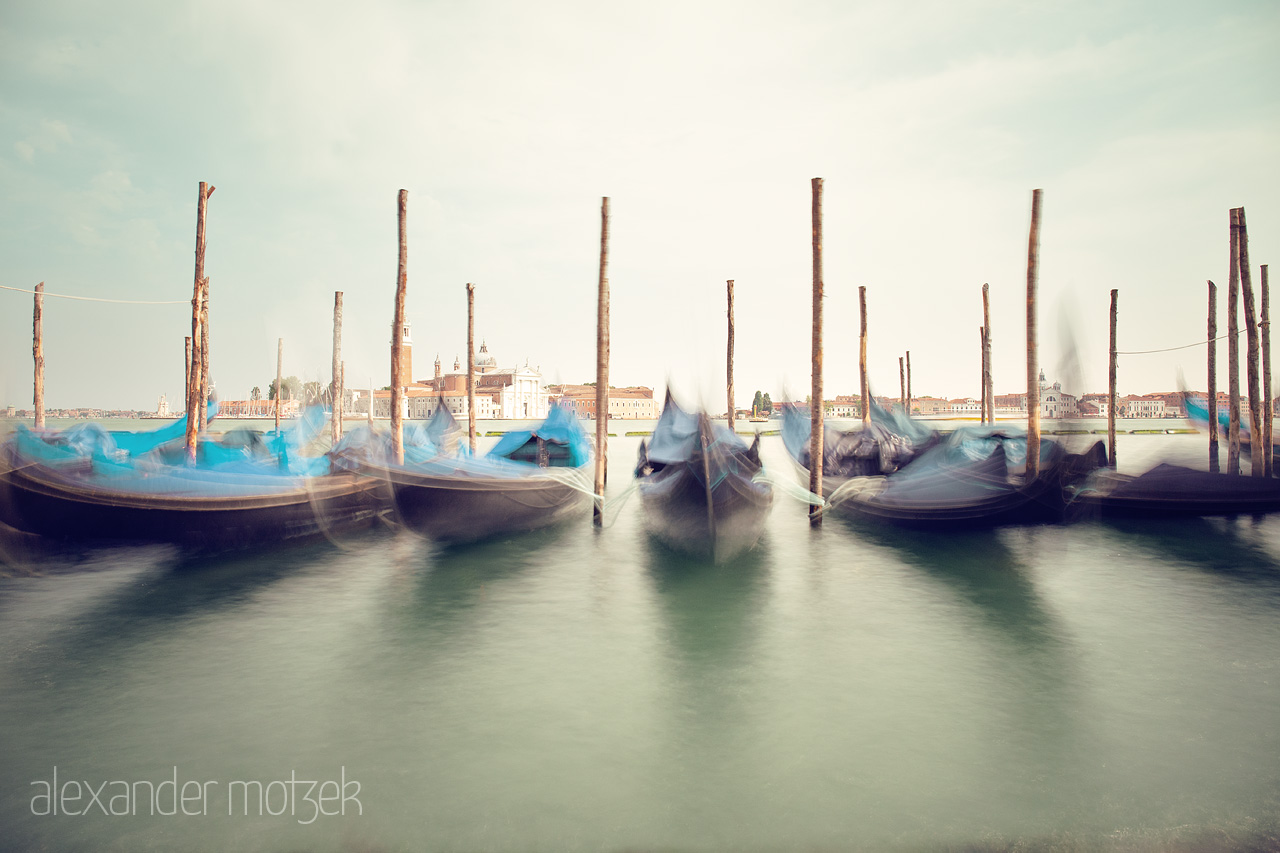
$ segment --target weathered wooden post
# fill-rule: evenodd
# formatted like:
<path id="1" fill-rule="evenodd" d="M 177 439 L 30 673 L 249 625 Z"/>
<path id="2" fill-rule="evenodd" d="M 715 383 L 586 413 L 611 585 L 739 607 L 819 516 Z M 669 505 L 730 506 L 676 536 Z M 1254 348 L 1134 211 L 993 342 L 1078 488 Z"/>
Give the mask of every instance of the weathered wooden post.
<path id="1" fill-rule="evenodd" d="M 727 425 L 730 432 L 734 432 L 735 410 L 733 378 L 734 343 L 734 322 L 733 299 L 734 284 L 733 280 L 727 280 L 728 327 L 727 332 L 727 394 L 728 400 Z"/>
<path id="2" fill-rule="evenodd" d="M 184 338 L 185 351 L 184 362 L 184 397 L 190 384 L 192 361 L 192 338 L 186 335 Z M 183 403 L 185 407 L 189 400 Z"/>
<path id="3" fill-rule="evenodd" d="M 35 429 L 43 429 L 45 425 L 44 378 L 43 338 L 42 323 L 44 282 L 40 282 L 34 289 L 33 332 L 34 386 L 33 392 L 34 424 Z"/>
<path id="4" fill-rule="evenodd" d="M 906 351 L 905 355 L 906 359 L 907 393 L 907 412 L 910 414 L 912 403 L 912 384 L 911 369 L 910 352 Z"/>
<path id="5" fill-rule="evenodd" d="M 984 283 L 982 290 L 983 294 L 983 327 L 985 331 L 983 345 L 983 391 L 988 423 L 995 424 L 994 409 L 994 399 L 992 379 L 992 360 L 991 356 L 992 344 L 992 338 L 989 308 L 989 288 L 988 283 Z"/>
<path id="6" fill-rule="evenodd" d="M 603 525 L 603 495 L 607 480 L 608 412 L 609 401 L 608 386 L 610 350 L 609 323 L 609 292 L 607 272 L 609 225 L 609 197 L 603 197 L 601 208 L 601 235 L 598 285 L 597 342 L 596 397 L 596 451 L 594 489 L 596 496 L 593 508 L 593 524 L 598 527 Z"/>
<path id="7" fill-rule="evenodd" d="M 1237 208 L 1237 218 L 1239 241 L 1240 273 L 1246 329 L 1248 401 L 1250 422 L 1251 452 L 1250 458 L 1251 476 L 1260 477 L 1264 474 L 1264 455 L 1259 367 L 1260 356 L 1256 309 L 1248 251 L 1248 241 L 1245 208 Z"/>
<path id="8" fill-rule="evenodd" d="M 1264 476 L 1272 478 L 1274 471 L 1273 417 L 1274 413 L 1269 325 L 1269 305 L 1268 264 L 1261 265 L 1261 336 L 1264 410 L 1262 422 L 1263 426 Z"/>
<path id="9" fill-rule="evenodd" d="M 201 287 L 201 336 L 200 359 L 200 404 L 198 409 L 199 419 L 198 429 L 201 433 L 207 428 L 208 418 L 208 402 L 211 394 L 210 381 L 210 344 L 209 303 L 209 277 L 204 277 Z"/>
<path id="10" fill-rule="evenodd" d="M 906 410 L 906 386 L 904 360 L 901 356 L 899 359 L 900 377 L 900 403 L 905 414 Z"/>
<path id="11" fill-rule="evenodd" d="M 810 403 L 811 425 L 810 452 L 810 492 L 819 496 L 823 495 L 822 483 L 823 441 L 823 363 L 822 318 L 823 304 L 822 211 L 823 178 L 811 178 L 812 278 L 812 331 L 811 354 L 812 366 Z M 810 526 L 821 526 L 822 516 L 819 505 L 810 505 Z"/>
<path id="12" fill-rule="evenodd" d="M 861 413 L 864 427 L 868 426 L 870 422 L 871 405 L 867 366 L 868 323 L 866 305 L 866 286 L 859 286 L 860 328 L 860 356 L 859 360 L 861 393 Z"/>
<path id="13" fill-rule="evenodd" d="M 343 367 L 341 359 L 341 338 L 343 306 L 343 291 L 336 291 L 334 306 L 331 390 L 332 401 L 331 412 L 331 441 L 335 446 L 342 437 L 343 427 L 342 421 L 343 407 Z"/>
<path id="14" fill-rule="evenodd" d="M 1033 192 L 1031 221 L 1028 246 L 1026 314 L 1027 326 L 1026 352 L 1027 362 L 1027 411 L 1028 419 L 1026 473 L 1026 481 L 1034 480 L 1039 474 L 1040 440 L 1040 410 L 1038 368 L 1036 295 L 1038 275 L 1039 231 L 1042 190 L 1037 188 Z"/>
<path id="15" fill-rule="evenodd" d="M 469 446 L 471 453 L 475 454 L 477 444 L 475 400 L 475 373 L 474 320 L 474 284 L 468 282 L 466 286 L 467 300 L 467 364 L 466 387 L 468 403 L 468 426 Z"/>
<path id="16" fill-rule="evenodd" d="M 1237 209 L 1231 209 L 1229 213 L 1230 259 L 1227 313 L 1228 327 L 1228 392 L 1229 396 L 1228 457 L 1227 474 L 1240 474 L 1240 435 L 1238 327 L 1237 310 L 1239 287 L 1239 235 Z"/>
<path id="17" fill-rule="evenodd" d="M 392 453 L 396 464 L 402 465 L 404 461 L 402 408 L 404 396 L 402 381 L 403 335 L 407 278 L 407 190 L 401 189 L 398 195 L 398 216 L 399 258 L 392 330 L 390 415 L 391 425 Z"/>
<path id="18" fill-rule="evenodd" d="M 277 373 L 275 391 L 275 407 L 274 411 L 275 421 L 275 430 L 278 434 L 280 428 L 283 392 L 282 377 L 283 338 L 278 338 L 277 367 Z"/>
<path id="19" fill-rule="evenodd" d="M 1108 441 L 1109 463 L 1113 469 L 1117 467 L 1116 444 L 1116 429 L 1117 373 L 1117 323 L 1118 289 L 1111 289 L 1110 314 L 1109 359 L 1108 411 Z"/>
<path id="20" fill-rule="evenodd" d="M 198 187 L 195 263 L 192 309 L 192 346 L 191 374 L 187 392 L 186 455 L 189 463 L 194 463 L 196 458 L 196 437 L 199 429 L 203 427 L 204 409 L 203 405 L 205 381 L 202 371 L 204 363 L 202 351 L 207 338 L 203 332 L 204 287 L 206 282 L 204 273 L 206 242 L 206 216 L 208 199 L 214 188 L 202 180 Z"/>
<path id="21" fill-rule="evenodd" d="M 368 426 L 372 430 L 374 423 L 374 403 L 375 399 L 374 390 L 374 382 L 370 376 L 368 388 L 369 392 Z"/>
<path id="22" fill-rule="evenodd" d="M 986 331 L 985 327 L 979 326 L 980 350 L 980 424 L 987 424 L 985 377 L 986 369 Z"/>
<path id="23" fill-rule="evenodd" d="M 1219 445 L 1219 437 L 1216 374 L 1216 350 L 1217 330 L 1216 307 L 1216 286 L 1213 280 L 1208 280 L 1207 361 L 1207 406 L 1209 421 L 1209 471 L 1215 473 L 1220 472 Z"/>

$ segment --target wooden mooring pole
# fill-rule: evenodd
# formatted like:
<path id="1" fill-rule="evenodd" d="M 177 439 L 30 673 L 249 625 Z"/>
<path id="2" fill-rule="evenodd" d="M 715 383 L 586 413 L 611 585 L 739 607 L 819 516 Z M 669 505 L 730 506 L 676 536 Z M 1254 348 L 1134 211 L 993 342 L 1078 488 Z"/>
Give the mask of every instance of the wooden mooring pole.
<path id="1" fill-rule="evenodd" d="M 979 326 L 980 350 L 980 424 L 986 424 L 987 420 L 985 379 L 986 371 L 986 331 L 985 327 Z"/>
<path id="2" fill-rule="evenodd" d="M 1118 307 L 1118 289 L 1111 289 L 1110 311 L 1108 408 L 1108 441 L 1107 446 L 1108 450 L 1110 467 L 1116 468 L 1116 423 L 1117 379 L 1117 329 Z"/>
<path id="3" fill-rule="evenodd" d="M 1042 189 L 1034 189 L 1032 200 L 1032 210 L 1028 246 L 1026 311 L 1027 411 L 1028 419 L 1027 440 L 1026 481 L 1034 480 L 1039 474 L 1040 440 L 1040 411 L 1038 366 L 1036 297 L 1037 293 L 1039 238 L 1042 193 Z"/>
<path id="4" fill-rule="evenodd" d="M 191 298 L 191 373 L 187 385 L 187 461 L 196 464 L 196 433 L 205 427 L 205 401 L 207 397 L 204 350 L 209 338 L 204 327 L 206 304 L 205 288 L 209 282 L 205 277 L 205 216 L 209 210 L 209 196 L 214 195 L 214 187 L 202 180 L 196 198 L 196 277 Z"/>
<path id="5" fill-rule="evenodd" d="M 822 208 L 823 178 L 811 178 L 812 278 L 812 324 L 810 409 L 811 419 L 810 460 L 810 493 L 822 496 L 823 454 L 823 305 Z M 810 505 L 810 526 L 821 526 L 822 516 L 819 505 Z"/>
<path id="6" fill-rule="evenodd" d="M 1228 345 L 1228 392 L 1229 398 L 1228 455 L 1227 474 L 1238 475 L 1240 471 L 1239 352 L 1237 306 L 1239 299 L 1239 235 L 1237 209 L 1231 209 L 1229 214 L 1230 247 L 1228 296 L 1227 303 Z"/>
<path id="7" fill-rule="evenodd" d="M 1263 377 L 1262 388 L 1264 409 L 1262 422 L 1263 430 L 1264 476 L 1272 477 L 1274 473 L 1274 445 L 1273 440 L 1274 400 L 1273 396 L 1269 320 L 1269 304 L 1268 265 L 1263 264 L 1260 269 L 1261 277 L 1261 348 Z"/>
<path id="8" fill-rule="evenodd" d="M 283 342 L 283 338 L 278 338 L 277 363 L 277 372 L 275 390 L 275 405 L 274 409 L 275 427 L 275 431 L 279 434 L 281 418 L 283 393 L 282 378 Z"/>
<path id="9" fill-rule="evenodd" d="M 994 424 L 994 398 L 992 386 L 992 361 L 991 357 L 992 341 L 989 306 L 989 288 L 988 283 L 984 283 L 982 290 L 983 294 L 983 326 L 984 330 L 983 345 L 983 374 L 982 381 L 984 400 L 988 423 Z"/>
<path id="10" fill-rule="evenodd" d="M 466 287 L 467 299 L 467 366 L 466 387 L 468 402 L 468 436 L 470 452 L 474 455 L 477 447 L 475 400 L 475 372 L 474 321 L 474 283 L 467 283 Z"/>
<path id="11" fill-rule="evenodd" d="M 728 309 L 727 320 L 728 324 L 727 335 L 727 390 L 728 404 L 727 425 L 730 432 L 734 431 L 735 409 L 733 377 L 734 369 L 734 280 L 727 280 L 727 301 Z"/>
<path id="12" fill-rule="evenodd" d="M 33 332 L 34 386 L 33 391 L 34 429 L 43 429 L 45 425 L 43 332 L 42 327 L 44 281 L 40 282 L 34 289 Z"/>
<path id="13" fill-rule="evenodd" d="M 1217 329 L 1216 302 L 1216 285 L 1212 280 L 1208 280 L 1207 359 L 1207 407 L 1209 422 L 1209 471 L 1215 473 L 1220 472 L 1216 370 L 1216 351 Z"/>
<path id="14" fill-rule="evenodd" d="M 343 367 L 341 359 L 341 341 L 343 306 L 343 291 L 335 291 L 333 327 L 332 366 L 331 389 L 331 441 L 335 446 L 342 437 L 343 427 Z"/>
<path id="15" fill-rule="evenodd" d="M 208 402 L 211 395 L 210 370 L 209 280 L 206 276 L 202 281 L 200 298 L 201 330 L 200 365 L 199 375 L 200 379 L 200 402 L 198 410 L 198 429 L 201 433 L 207 428 L 208 418 Z"/>
<path id="16" fill-rule="evenodd" d="M 906 412 L 906 385 L 904 360 L 901 356 L 899 359 L 900 377 L 900 403 L 904 412 Z"/>
<path id="17" fill-rule="evenodd" d="M 190 384 L 192 352 L 192 338 L 189 336 L 184 336 L 184 345 L 184 396 L 186 391 Z"/>
<path id="18" fill-rule="evenodd" d="M 1259 366 L 1260 351 L 1256 309 L 1248 251 L 1248 240 L 1245 208 L 1237 208 L 1237 219 L 1239 238 L 1240 275 L 1246 328 L 1248 401 L 1251 444 L 1250 449 L 1251 476 L 1260 477 L 1264 475 L 1264 457 Z"/>
<path id="19" fill-rule="evenodd" d="M 402 371 L 404 318 L 407 283 L 407 190 L 401 189 L 398 195 L 398 248 L 399 258 L 392 330 L 390 411 L 392 452 L 395 463 L 401 466 L 404 461 L 403 428 L 401 408 L 404 392 Z"/>
<path id="20" fill-rule="evenodd" d="M 906 360 L 907 404 L 907 413 L 910 414 L 912 405 L 912 386 L 911 367 L 910 352 L 906 351 L 905 356 Z"/>
<path id="21" fill-rule="evenodd" d="M 861 324 L 859 365 L 860 373 L 861 397 L 861 411 L 863 426 L 867 427 L 870 423 L 871 406 L 867 362 L 868 322 L 866 304 L 866 286 L 859 286 L 860 326 Z"/>
<path id="22" fill-rule="evenodd" d="M 609 320 L 609 293 L 607 267 L 610 209 L 610 199 L 603 196 L 601 207 L 601 229 L 598 283 L 597 337 L 596 392 L 596 450 L 594 492 L 598 496 L 593 503 L 593 524 L 598 527 L 603 526 L 604 515 L 603 496 L 607 480 L 608 414 L 609 401 L 608 386 L 610 349 Z"/>

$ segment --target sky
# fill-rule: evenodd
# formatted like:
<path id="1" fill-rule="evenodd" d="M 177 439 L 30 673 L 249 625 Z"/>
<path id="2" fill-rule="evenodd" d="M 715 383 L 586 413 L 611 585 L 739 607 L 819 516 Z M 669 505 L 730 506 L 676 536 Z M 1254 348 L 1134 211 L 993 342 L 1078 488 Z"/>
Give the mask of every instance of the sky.
<path id="1" fill-rule="evenodd" d="M 416 380 L 466 354 L 466 283 L 476 283 L 476 332 L 502 366 L 536 365 L 549 383 L 593 381 L 601 197 L 610 197 L 611 383 L 672 388 L 686 400 L 724 409 L 726 279 L 735 280 L 737 403 L 748 407 L 755 390 L 803 399 L 810 387 L 811 177 L 824 178 L 825 396 L 858 393 L 858 287 L 866 286 L 872 390 L 897 396 L 899 356 L 911 351 L 913 394 L 958 397 L 978 394 L 982 283 L 990 283 L 995 393 L 1025 391 L 1027 237 L 1033 188 L 1043 188 L 1039 288 L 1039 363 L 1070 392 L 1106 391 L 1109 290 L 1119 289 L 1119 350 L 1140 351 L 1190 345 L 1206 337 L 1206 279 L 1219 283 L 1219 326 L 1225 331 L 1229 208 L 1246 207 L 1254 284 L 1280 244 L 1280 5 L 1268 2 L 829 2 L 463 2 L 7 2 L 0 9 L 0 287 L 0 338 L 0 406 L 31 407 L 32 287 L 121 303 L 45 298 L 46 406 L 148 409 L 182 398 L 184 336 L 189 335 L 198 182 L 216 185 L 207 212 L 212 374 L 222 399 L 241 399 L 274 380 L 277 340 L 284 338 L 284 374 L 329 382 L 334 291 L 344 292 L 343 352 L 348 387 L 388 384 L 397 259 L 397 192 L 408 189 L 408 294 Z M 1174 389 L 1180 368 L 1193 388 L 1205 387 L 1204 347 L 1120 358 L 1121 394 Z M 1218 387 L 1226 388 L 1225 346 L 1220 347 Z"/>

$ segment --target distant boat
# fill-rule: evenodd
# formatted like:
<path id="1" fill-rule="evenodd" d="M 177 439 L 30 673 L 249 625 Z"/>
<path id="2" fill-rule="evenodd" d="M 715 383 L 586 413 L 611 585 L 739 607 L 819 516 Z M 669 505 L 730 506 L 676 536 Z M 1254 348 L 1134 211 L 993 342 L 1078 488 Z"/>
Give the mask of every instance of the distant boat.
<path id="1" fill-rule="evenodd" d="M 299 453 L 324 417 L 319 412 L 297 431 L 251 439 L 235 430 L 220 441 L 201 438 L 196 465 L 185 463 L 185 418 L 153 432 L 109 432 L 93 422 L 59 431 L 31 431 L 23 425 L 0 447 L 0 519 L 16 529 L 61 539 L 105 539 L 172 542 L 198 547 L 227 548 L 319 535 L 371 521 L 380 508 L 373 483 L 349 473 L 331 473 L 327 457 L 305 457 Z"/>
<path id="2" fill-rule="evenodd" d="M 835 511 L 852 517 L 917 528 L 965 528 L 1061 520 L 1065 507 L 1064 487 L 1105 462 L 1105 447 L 1098 441 L 1085 454 L 1071 454 L 1051 439 L 1041 438 L 1039 474 L 1028 482 L 1025 477 L 1027 437 L 992 427 L 963 427 L 943 438 L 899 412 L 888 414 L 877 406 L 867 429 L 844 432 L 825 430 L 823 491 Z M 807 472 L 809 417 L 788 406 L 784 411 L 783 441 L 798 466 Z"/>
<path id="3" fill-rule="evenodd" d="M 592 497 L 591 474 L 593 462 L 591 443 L 575 415 L 565 407 L 553 406 L 546 419 L 533 429 L 507 432 L 485 456 L 472 456 L 464 450 L 453 452 L 461 431 L 444 405 L 438 407 L 427 428 L 405 442 L 405 463 L 392 462 L 386 440 L 374 453 L 342 444 L 335 451 L 344 466 L 390 485 L 398 518 L 406 526 L 436 540 L 449 543 L 471 542 L 494 536 L 529 531 L 556 524 L 586 510 Z"/>
<path id="4" fill-rule="evenodd" d="M 717 561 L 728 560 L 756 545 L 773 502 L 772 486 L 755 478 L 761 471 L 758 433 L 750 446 L 723 425 L 713 426 L 705 413 L 693 414 L 680 409 L 668 391 L 661 415 L 650 439 L 641 442 L 635 475 L 647 527 L 652 534 L 674 548 Z"/>

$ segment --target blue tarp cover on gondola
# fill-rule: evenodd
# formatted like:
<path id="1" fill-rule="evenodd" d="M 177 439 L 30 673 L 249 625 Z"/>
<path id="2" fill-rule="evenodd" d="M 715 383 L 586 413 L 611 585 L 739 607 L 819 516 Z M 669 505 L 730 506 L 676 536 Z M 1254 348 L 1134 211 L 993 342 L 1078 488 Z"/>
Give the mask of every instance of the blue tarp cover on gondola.
<path id="1" fill-rule="evenodd" d="M 14 464 L 39 464 L 82 480 L 85 486 L 117 492 L 153 495 L 227 496 L 283 492 L 302 488 L 305 478 L 321 476 L 331 471 L 327 456 L 305 457 L 301 451 L 316 437 L 326 418 L 322 408 L 312 406 L 288 429 L 263 435 L 235 429 L 219 442 L 205 435 L 199 438 L 196 465 L 187 464 L 183 447 L 176 442 L 185 434 L 185 418 L 151 432 L 110 432 L 95 423 L 78 424 L 58 432 L 32 431 L 21 423 L 10 439 Z M 216 412 L 216 404 L 210 403 L 211 412 Z"/>
<path id="2" fill-rule="evenodd" d="M 533 429 L 507 432 L 484 458 L 501 458 L 523 461 L 517 452 L 532 442 L 541 440 L 566 449 L 568 467 L 579 467 L 587 463 L 591 457 L 590 441 L 577 417 L 567 408 L 557 405 L 551 407 L 545 420 Z"/>

